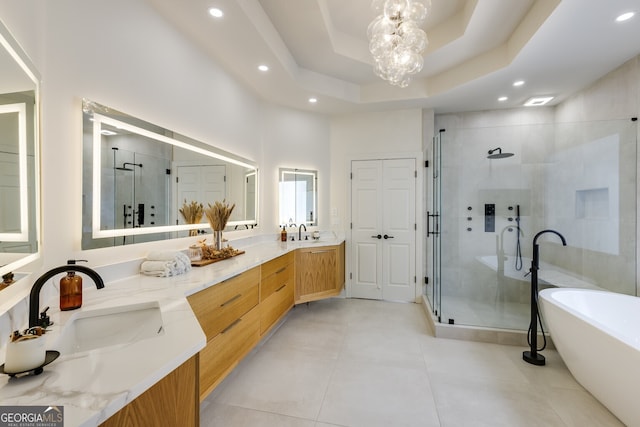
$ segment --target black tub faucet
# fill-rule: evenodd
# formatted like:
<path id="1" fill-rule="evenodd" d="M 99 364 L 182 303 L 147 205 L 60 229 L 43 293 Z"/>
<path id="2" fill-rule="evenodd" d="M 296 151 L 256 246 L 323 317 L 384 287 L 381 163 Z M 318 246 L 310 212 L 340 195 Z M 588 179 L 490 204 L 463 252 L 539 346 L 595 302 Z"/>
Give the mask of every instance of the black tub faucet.
<path id="1" fill-rule="evenodd" d="M 557 235 L 561 239 L 563 246 L 567 246 L 567 242 L 563 235 L 554 230 L 548 229 L 539 232 L 534 236 L 533 243 L 533 249 L 532 268 L 539 269 L 539 246 L 537 243 L 537 239 L 543 234 L 548 233 L 552 233 Z"/>
<path id="2" fill-rule="evenodd" d="M 533 253 L 530 272 L 531 274 L 531 292 L 530 299 L 531 313 L 528 337 L 529 337 L 530 351 L 523 351 L 523 360 L 531 364 L 539 366 L 545 365 L 545 359 L 543 355 L 538 354 L 537 341 L 537 325 L 539 317 L 538 302 L 538 280 L 539 258 L 539 247 L 537 240 L 542 234 L 549 233 L 555 234 L 561 239 L 563 246 L 567 246 L 566 239 L 558 231 L 547 229 L 537 233 L 533 240 Z"/>
<path id="3" fill-rule="evenodd" d="M 39 315 L 39 309 L 40 291 L 49 279 L 60 273 L 72 271 L 83 273 L 92 279 L 98 289 L 104 288 L 104 282 L 100 275 L 93 269 L 84 266 L 73 264 L 76 261 L 70 260 L 67 265 L 56 267 L 48 271 L 38 278 L 31 289 L 29 303 L 29 327 L 40 326 Z"/>

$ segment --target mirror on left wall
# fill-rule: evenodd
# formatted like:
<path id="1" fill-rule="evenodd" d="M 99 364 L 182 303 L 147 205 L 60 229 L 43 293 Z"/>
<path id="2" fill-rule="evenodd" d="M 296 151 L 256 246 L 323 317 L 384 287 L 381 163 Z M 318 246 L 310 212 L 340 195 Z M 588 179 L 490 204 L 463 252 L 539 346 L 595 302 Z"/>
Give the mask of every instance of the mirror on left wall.
<path id="1" fill-rule="evenodd" d="M 218 201 L 236 205 L 227 225 L 227 231 L 250 229 L 257 226 L 258 169 L 256 164 L 249 160 L 89 100 L 83 101 L 83 201 L 82 250 L 132 244 L 212 233 L 205 215 L 195 222 L 189 220 L 179 212 L 185 204 L 202 204 L 204 208 Z"/>
<path id="2" fill-rule="evenodd" d="M 0 277 L 13 271 L 15 279 L 20 278 L 19 269 L 39 257 L 40 247 L 39 224 L 40 220 L 39 209 L 39 74 L 26 54 L 4 24 L 0 21 L 0 194 Z"/>

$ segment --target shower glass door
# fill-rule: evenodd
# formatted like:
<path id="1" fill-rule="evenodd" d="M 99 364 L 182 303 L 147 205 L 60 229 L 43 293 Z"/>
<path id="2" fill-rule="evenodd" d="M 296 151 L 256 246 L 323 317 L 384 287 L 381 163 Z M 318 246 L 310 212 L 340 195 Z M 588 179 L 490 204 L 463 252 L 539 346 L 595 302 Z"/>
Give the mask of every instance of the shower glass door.
<path id="1" fill-rule="evenodd" d="M 430 204 L 432 208 L 427 214 L 427 241 L 431 240 L 431 264 L 428 263 L 428 276 L 432 279 L 427 281 L 425 289 L 425 294 L 430 303 L 434 315 L 439 318 L 441 310 L 441 250 L 440 227 L 439 223 L 441 206 L 441 188 L 440 181 L 441 159 L 441 146 L 442 130 L 433 139 L 432 154 L 432 199 Z"/>
<path id="2" fill-rule="evenodd" d="M 428 296 L 441 322 L 504 329 L 527 330 L 529 322 L 530 275 L 533 236 L 542 229 L 554 229 L 566 238 L 568 246 L 563 247 L 558 239 L 549 234 L 539 239 L 541 263 L 539 287 L 561 286 L 608 290 L 632 295 L 636 295 L 636 152 L 637 122 L 629 120 L 576 123 L 555 123 L 484 127 L 448 127 L 434 138 L 434 192 L 430 222 L 430 232 L 439 231 L 432 236 L 433 285 Z"/>

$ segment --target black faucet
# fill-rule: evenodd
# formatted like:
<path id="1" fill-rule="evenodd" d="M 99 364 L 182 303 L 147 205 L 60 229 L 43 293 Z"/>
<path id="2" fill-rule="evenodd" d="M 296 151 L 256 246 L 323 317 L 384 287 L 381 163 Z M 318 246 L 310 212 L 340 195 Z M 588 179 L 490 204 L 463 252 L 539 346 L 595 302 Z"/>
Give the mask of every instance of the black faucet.
<path id="1" fill-rule="evenodd" d="M 538 354 L 537 343 L 537 324 L 539 316 L 538 311 L 538 280 L 539 258 L 539 246 L 536 241 L 542 234 L 549 233 L 555 234 L 561 239 L 563 246 L 567 246 L 566 240 L 561 234 L 554 230 L 547 229 L 539 232 L 534 236 L 533 243 L 533 253 L 530 272 L 531 272 L 531 318 L 529 327 L 530 345 L 530 351 L 523 351 L 523 360 L 531 364 L 540 366 L 545 365 L 545 359 L 543 355 Z"/>
<path id="2" fill-rule="evenodd" d="M 303 226 L 304 228 L 306 233 L 307 229 L 307 228 L 305 224 L 301 223 L 299 227 L 299 234 L 298 239 L 299 241 L 303 240 L 301 238 L 301 232 Z"/>
<path id="3" fill-rule="evenodd" d="M 30 294 L 29 307 L 29 327 L 40 326 L 39 315 L 39 307 L 40 293 L 41 289 L 49 279 L 60 273 L 71 271 L 83 273 L 90 277 L 94 282 L 98 290 L 104 288 L 104 282 L 100 275 L 93 269 L 83 266 L 74 264 L 75 260 L 69 260 L 67 265 L 57 267 L 48 271 L 38 278 L 32 287 Z"/>

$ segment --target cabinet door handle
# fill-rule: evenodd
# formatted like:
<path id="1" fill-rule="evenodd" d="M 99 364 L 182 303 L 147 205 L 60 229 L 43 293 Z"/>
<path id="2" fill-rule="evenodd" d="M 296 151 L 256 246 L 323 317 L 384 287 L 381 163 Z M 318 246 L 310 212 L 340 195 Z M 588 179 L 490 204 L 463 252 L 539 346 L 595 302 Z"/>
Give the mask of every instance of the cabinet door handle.
<path id="1" fill-rule="evenodd" d="M 279 292 L 281 290 L 286 287 L 286 283 L 284 284 L 282 284 L 279 288 L 275 290 L 275 292 Z"/>
<path id="2" fill-rule="evenodd" d="M 242 319 L 240 318 L 238 318 L 232 323 L 220 332 L 223 334 L 227 332 L 240 323 Z"/>
<path id="3" fill-rule="evenodd" d="M 316 254 L 332 252 L 331 250 L 322 250 L 320 251 L 311 251 L 310 253 L 312 254 Z"/>
<path id="4" fill-rule="evenodd" d="M 287 267 L 285 267 L 287 266 L 283 267 L 275 272 L 275 274 L 277 274 L 281 273 L 286 270 Z"/>
<path id="5" fill-rule="evenodd" d="M 220 307 L 223 307 L 228 304 L 236 300 L 242 296 L 241 294 L 238 294 L 233 297 L 220 305 Z"/>
<path id="6" fill-rule="evenodd" d="M 238 273 L 240 274 L 237 274 L 233 276 L 228 278 L 221 282 L 222 283 L 223 283 L 236 278 L 240 276 L 243 273 Z"/>

